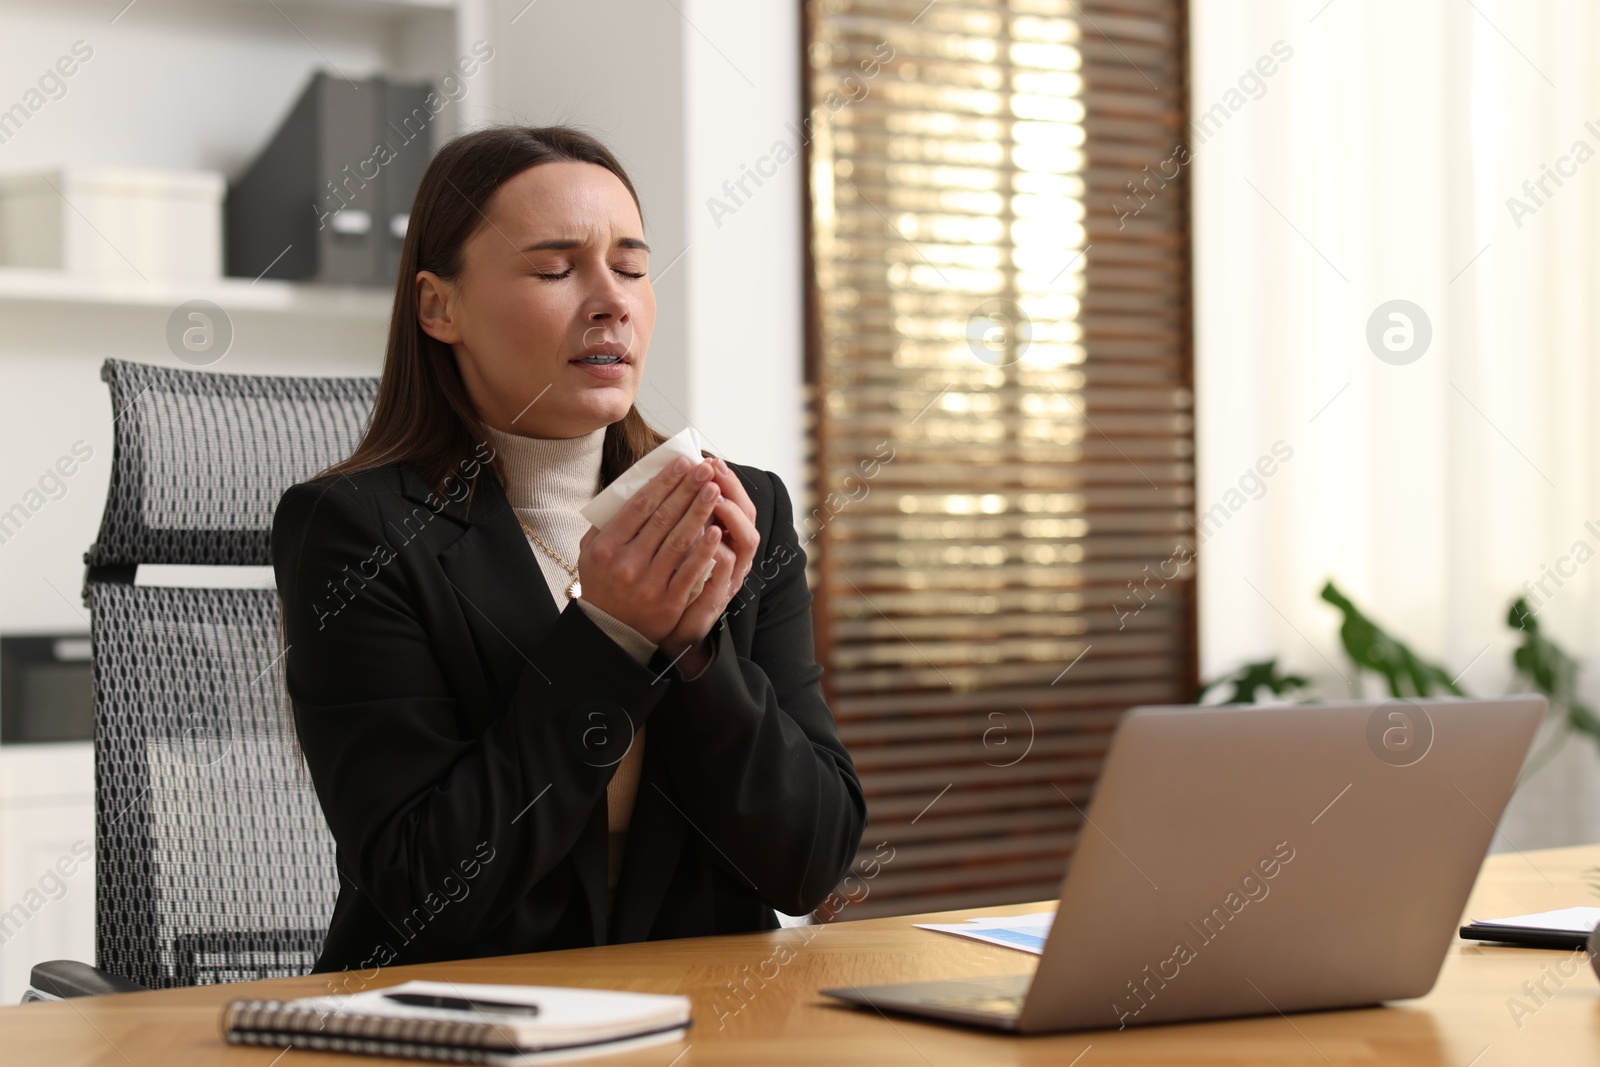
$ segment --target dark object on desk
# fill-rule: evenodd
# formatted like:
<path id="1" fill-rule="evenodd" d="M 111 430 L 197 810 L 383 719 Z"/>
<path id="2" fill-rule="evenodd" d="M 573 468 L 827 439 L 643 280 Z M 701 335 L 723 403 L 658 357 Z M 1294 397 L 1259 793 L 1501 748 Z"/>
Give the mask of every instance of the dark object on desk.
<path id="1" fill-rule="evenodd" d="M 133 585 L 139 563 L 257 565 L 266 564 L 268 526 L 282 490 L 352 451 L 376 394 L 376 379 L 276 378 L 181 370 L 113 360 L 102 367 L 116 414 L 112 481 L 98 538 L 86 555 L 85 600 L 90 608 L 95 680 L 96 956 L 105 981 L 96 987 L 81 964 L 57 961 L 33 968 L 37 997 L 239 981 L 306 973 L 320 950 L 337 890 L 333 844 L 294 744 L 282 682 L 278 603 L 274 589 L 166 588 Z"/>
<path id="2" fill-rule="evenodd" d="M 410 993 L 386 993 L 385 998 L 404 1005 L 460 1011 L 485 1012 L 500 1014 L 533 1015 L 539 1014 L 538 1004 L 525 1004 L 460 997 Z"/>
<path id="3" fill-rule="evenodd" d="M 48 743 L 92 740 L 93 734 L 93 680 L 90 659 L 90 642 L 87 634 L 65 634 L 57 635 L 0 637 L 0 744 Z"/>
<path id="4" fill-rule="evenodd" d="M 118 977 L 77 961 L 62 960 L 42 963 L 32 968 L 30 977 L 31 991 L 37 994 L 33 999 L 63 999 L 144 991 L 148 987 Z"/>
<path id="5" fill-rule="evenodd" d="M 1573 906 L 1556 910 L 1517 915 L 1502 918 L 1470 921 L 1459 930 L 1461 938 L 1514 946 L 1557 949 L 1582 949 L 1587 947 L 1594 929 L 1600 925 L 1600 906 Z"/>
<path id="6" fill-rule="evenodd" d="M 228 190 L 225 209 L 227 273 L 231 275 L 387 287 L 394 286 L 411 207 L 433 149 L 433 113 L 424 102 L 440 99 L 428 83 L 396 83 L 380 77 L 354 81 L 320 71 L 315 74 L 267 145 Z"/>
<path id="7" fill-rule="evenodd" d="M 1568 931 L 1478 923 L 1474 922 L 1461 927 L 1458 935 L 1463 939 L 1520 947 L 1551 949 L 1582 949 L 1590 944 L 1591 933 L 1584 931 Z"/>

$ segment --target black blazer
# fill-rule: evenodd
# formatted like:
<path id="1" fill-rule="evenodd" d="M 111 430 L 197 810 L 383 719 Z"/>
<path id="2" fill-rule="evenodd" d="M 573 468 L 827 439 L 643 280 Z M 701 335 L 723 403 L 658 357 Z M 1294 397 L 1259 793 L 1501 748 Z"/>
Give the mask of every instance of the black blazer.
<path id="1" fill-rule="evenodd" d="M 341 887 L 317 972 L 778 927 L 773 909 L 796 915 L 815 910 L 848 871 L 866 822 L 864 794 L 819 685 L 805 567 L 784 485 L 770 472 L 730 463 L 756 505 L 761 542 L 751 574 L 711 632 L 714 659 L 694 681 L 685 681 L 662 651 L 642 667 L 575 606 L 559 611 L 491 466 L 470 459 L 438 495 L 409 467 L 394 466 L 292 486 L 276 508 L 270 546 L 285 623 L 287 686 L 299 741 L 336 846 Z M 650 724 L 612 915 L 602 915 L 607 867 L 607 785 L 636 728 Z"/>

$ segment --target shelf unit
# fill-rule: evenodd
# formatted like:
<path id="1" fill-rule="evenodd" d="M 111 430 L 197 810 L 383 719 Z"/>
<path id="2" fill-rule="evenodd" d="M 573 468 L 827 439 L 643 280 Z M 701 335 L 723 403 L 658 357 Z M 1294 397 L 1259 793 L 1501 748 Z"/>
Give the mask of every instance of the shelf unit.
<path id="1" fill-rule="evenodd" d="M 124 7 L 98 0 L 0 1 L 0 65 L 18 74 L 19 94 L 78 39 L 93 45 L 93 59 L 6 141 L 2 168 L 19 171 L 99 165 L 216 170 L 234 178 L 272 134 L 314 69 L 432 79 L 436 85 L 477 40 L 492 40 L 492 0 L 142 0 Z M 0 630 L 9 633 L 85 631 L 89 627 L 77 600 L 84 551 L 96 535 L 112 457 L 112 411 L 98 369 L 110 357 L 174 364 L 164 332 L 169 312 L 189 300 L 210 300 L 239 320 L 234 347 L 214 371 L 301 374 L 371 374 L 380 366 L 392 303 L 391 290 L 225 277 L 193 281 L 111 281 L 48 270 L 0 267 L 0 455 L 0 513 L 25 498 L 76 440 L 90 443 L 94 458 L 0 547 Z M 21 899 L 54 860 L 93 832 L 93 746 L 11 745 L 0 751 L 0 909 Z M 49 958 L 93 959 L 93 866 L 76 874 L 64 899 L 40 910 L 23 933 L 0 946 L 0 1000 L 14 1003 L 31 964 Z M 491 117 L 497 67 L 491 61 L 435 119 L 435 144 Z"/>
<path id="2" fill-rule="evenodd" d="M 0 267 L 0 303 L 79 305 L 115 309 L 172 308 L 192 299 L 207 299 L 227 310 L 253 311 L 388 322 L 393 294 L 378 288 L 326 286 L 267 279 L 257 281 L 229 277 L 193 282 L 122 283 L 75 277 L 60 271 Z"/>
<path id="3" fill-rule="evenodd" d="M 259 22 L 283 21 L 283 32 L 306 39 L 305 70 L 349 67 L 349 60 L 334 58 L 308 34 L 332 19 L 348 54 L 352 37 L 371 40 L 371 51 L 357 67 L 377 66 L 390 74 L 441 79 L 455 59 L 470 53 L 471 43 L 489 36 L 491 0 L 140 0 L 111 23 L 124 29 L 178 35 L 189 19 L 206 22 L 211 33 L 229 37 L 229 19 L 236 19 L 234 45 L 259 31 Z M 0 267 L 0 306 L 35 305 L 43 312 L 60 314 L 79 307 L 140 312 L 203 298 L 229 310 L 370 322 L 388 320 L 391 295 L 387 290 L 222 277 L 196 282 L 114 282 L 44 270 Z M 439 143 L 473 122 L 488 106 L 491 77 L 477 77 L 467 97 L 442 113 L 435 137 Z M 104 3 L 63 0 L 50 17 L 73 28 L 78 13 L 104 25 Z M 13 21 L 25 22 L 38 10 L 17 0 L 0 0 L 0 28 Z M 219 86 L 222 93 L 241 94 L 243 87 Z M 103 35 L 95 37 L 103 51 L 113 47 Z M 33 170 L 8 158 L 7 169 Z M 98 161 L 112 166 L 126 161 L 111 156 Z M 143 86 L 127 85 L 128 93 L 138 94 Z"/>

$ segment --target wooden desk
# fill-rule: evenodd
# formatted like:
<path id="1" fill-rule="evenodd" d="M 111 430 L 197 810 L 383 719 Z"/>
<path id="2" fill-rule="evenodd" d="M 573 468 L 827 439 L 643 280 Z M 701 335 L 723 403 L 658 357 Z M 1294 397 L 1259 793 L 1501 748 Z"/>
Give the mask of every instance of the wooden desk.
<path id="1" fill-rule="evenodd" d="M 696 1022 L 685 1042 L 592 1062 L 680 1067 L 711 1064 L 858 1064 L 936 1067 L 959 1064 L 1232 1064 L 1481 1066 L 1600 1064 L 1600 985 L 1587 965 L 1563 979 L 1556 965 L 1570 963 L 1573 953 L 1455 945 L 1430 996 L 1391 1007 L 1026 1038 L 995 1035 L 830 1006 L 816 994 L 817 988 L 1032 970 L 1033 956 L 914 929 L 908 916 L 752 934 L 605 947 L 383 970 L 366 988 L 376 988 L 415 978 L 600 987 L 689 994 Z M 12 1064 L 186 1067 L 192 1064 L 271 1065 L 277 1051 L 225 1045 L 216 1025 L 222 1003 L 236 996 L 288 998 L 327 992 L 329 975 L 228 986 L 172 990 L 0 1009 L 0 1060 Z M 1490 857 L 1468 911 L 1487 918 L 1589 903 L 1596 899 L 1583 878 L 1586 869 L 1600 865 L 1600 845 Z M 294 1050 L 277 1063 L 352 1066 L 362 1059 Z M 1047 904 L 918 917 L 917 921 L 957 921 L 971 914 L 1018 914 Z M 1531 1000 L 1523 985 L 1542 981 L 1550 995 Z M 747 979 L 747 993 L 737 999 L 728 986 Z"/>

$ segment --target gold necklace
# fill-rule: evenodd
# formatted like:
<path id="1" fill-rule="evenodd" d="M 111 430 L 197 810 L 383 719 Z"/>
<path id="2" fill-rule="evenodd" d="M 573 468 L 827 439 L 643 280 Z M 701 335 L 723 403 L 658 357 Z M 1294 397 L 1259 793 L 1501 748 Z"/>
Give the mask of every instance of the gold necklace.
<path id="1" fill-rule="evenodd" d="M 521 517 L 517 516 L 518 521 L 527 535 L 571 575 L 573 579 L 566 589 L 566 594 L 570 600 L 577 600 L 581 595 L 581 584 L 579 580 L 577 568 L 569 563 L 540 539 Z"/>

